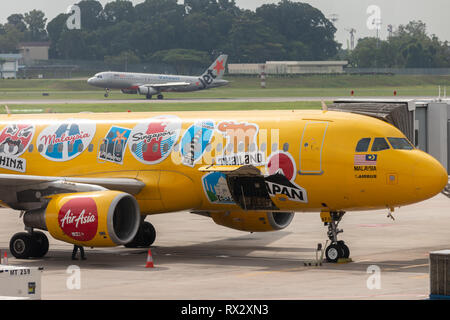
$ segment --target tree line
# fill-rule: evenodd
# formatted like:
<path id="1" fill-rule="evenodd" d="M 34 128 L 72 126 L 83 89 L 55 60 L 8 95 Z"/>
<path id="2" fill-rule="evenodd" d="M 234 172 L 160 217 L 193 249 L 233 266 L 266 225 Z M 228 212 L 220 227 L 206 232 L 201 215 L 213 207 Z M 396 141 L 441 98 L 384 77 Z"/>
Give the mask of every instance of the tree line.
<path id="1" fill-rule="evenodd" d="M 450 68 L 450 49 L 448 41 L 440 41 L 436 35 L 428 35 L 427 31 L 426 24 L 421 21 L 412 21 L 406 25 L 400 25 L 386 40 L 382 40 L 372 37 L 367 37 L 359 40 L 355 49 L 351 52 L 345 52 L 344 56 L 348 59 L 351 65 L 355 67 L 378 68 Z"/>
<path id="2" fill-rule="evenodd" d="M 77 3 L 81 11 L 81 30 L 68 30 L 66 23 L 71 14 L 62 13 L 47 23 L 44 13 L 37 9 L 24 14 L 12 14 L 0 28 L 0 52 L 7 53 L 15 52 L 20 41 L 51 41 L 49 54 L 52 59 L 103 61 L 111 65 L 119 65 L 146 62 L 161 62 L 173 65 L 196 67 L 203 66 L 221 53 L 228 53 L 232 63 L 260 63 L 269 60 L 348 60 L 352 67 L 371 67 L 403 68 L 408 67 L 450 67 L 450 49 L 447 41 L 442 42 L 434 35 L 428 35 L 425 24 L 420 21 L 412 21 L 407 26 L 402 25 L 386 40 L 369 37 L 360 39 L 354 51 L 344 50 L 335 39 L 336 28 L 321 11 L 308 4 L 283 0 L 276 4 L 265 4 L 252 11 L 239 8 L 233 0 L 186 0 L 184 5 L 178 4 L 176 0 L 147 0 L 135 5 L 129 0 L 113 0 L 104 6 L 97 0 L 83 0 Z"/>
<path id="3" fill-rule="evenodd" d="M 228 53 L 232 62 L 251 63 L 264 62 L 268 60 L 326 60 L 335 57 L 340 46 L 334 39 L 336 28 L 319 10 L 307 4 L 283 0 L 277 4 L 268 4 L 260 6 L 254 11 L 238 8 L 233 0 L 186 0 L 184 5 L 177 4 L 177 0 L 147 0 L 136 5 L 126 0 L 118 0 L 107 3 L 104 7 L 97 0 L 83 0 L 76 4 L 81 8 L 81 30 L 69 30 L 65 24 L 70 15 L 62 13 L 47 23 L 44 13 L 38 10 L 23 14 L 15 14 L 9 17 L 7 23 L 0 27 L 0 50 L 10 52 L 19 41 L 30 40 L 34 41 L 51 40 L 50 57 L 55 59 L 100 60 L 115 62 L 125 59 L 130 62 L 160 61 L 170 63 L 178 59 L 191 60 L 192 63 L 204 63 L 220 53 Z"/>

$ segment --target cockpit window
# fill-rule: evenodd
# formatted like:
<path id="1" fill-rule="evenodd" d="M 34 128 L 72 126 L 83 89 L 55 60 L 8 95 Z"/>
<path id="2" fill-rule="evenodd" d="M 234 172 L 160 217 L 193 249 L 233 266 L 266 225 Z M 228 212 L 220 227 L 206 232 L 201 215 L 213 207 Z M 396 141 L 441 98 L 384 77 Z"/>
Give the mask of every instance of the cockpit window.
<path id="1" fill-rule="evenodd" d="M 357 144 L 356 148 L 356 152 L 367 152 L 368 150 L 369 145 L 371 140 L 370 138 L 362 138 Z"/>
<path id="2" fill-rule="evenodd" d="M 384 138 L 375 138 L 372 147 L 371 151 L 380 151 L 388 149 L 390 149 L 390 148 L 387 142 Z"/>
<path id="3" fill-rule="evenodd" d="M 97 75 L 97 78 L 102 79 L 104 77 L 101 75 Z"/>
<path id="4" fill-rule="evenodd" d="M 393 149 L 402 150 L 413 150 L 414 148 L 409 142 L 408 140 L 404 138 L 400 138 L 388 137 L 388 139 Z"/>

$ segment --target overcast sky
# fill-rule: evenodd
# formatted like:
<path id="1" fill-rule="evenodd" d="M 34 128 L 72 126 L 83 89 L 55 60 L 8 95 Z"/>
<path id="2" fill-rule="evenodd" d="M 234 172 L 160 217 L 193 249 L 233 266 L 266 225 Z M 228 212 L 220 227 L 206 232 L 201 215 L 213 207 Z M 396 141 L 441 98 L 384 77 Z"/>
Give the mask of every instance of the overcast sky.
<path id="1" fill-rule="evenodd" d="M 406 24 L 412 20 L 423 20 L 427 25 L 429 34 L 436 34 L 442 40 L 450 40 L 450 20 L 448 16 L 450 12 L 450 0 L 445 0 L 321 0 L 305 0 L 299 2 L 306 2 L 319 9 L 329 18 L 333 15 L 339 19 L 334 23 L 337 28 L 336 38 L 346 49 L 350 34 L 345 29 L 356 28 L 356 39 L 366 36 L 376 36 L 376 29 L 368 29 L 367 20 L 373 20 L 377 13 L 373 9 L 367 14 L 368 7 L 374 5 L 379 8 L 381 23 L 379 34 L 382 39 L 387 38 L 387 25 L 392 24 L 395 28 L 401 24 Z M 59 14 L 65 12 L 68 6 L 80 2 L 77 0 L 0 0 L 0 23 L 6 22 L 6 18 L 13 13 L 24 13 L 36 9 L 42 10 L 46 15 L 49 21 Z M 236 0 L 237 7 L 254 10 L 263 4 L 279 2 L 268 0 Z M 143 0 L 131 0 L 135 4 L 143 2 Z M 104 5 L 110 0 L 99 0 Z M 180 4 L 185 0 L 179 0 Z"/>

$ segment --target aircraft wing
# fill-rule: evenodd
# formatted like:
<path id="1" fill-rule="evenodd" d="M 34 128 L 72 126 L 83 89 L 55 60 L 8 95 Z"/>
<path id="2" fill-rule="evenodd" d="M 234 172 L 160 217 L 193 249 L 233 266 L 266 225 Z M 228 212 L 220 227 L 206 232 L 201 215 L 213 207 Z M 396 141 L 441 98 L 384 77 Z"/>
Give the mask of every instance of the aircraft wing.
<path id="1" fill-rule="evenodd" d="M 149 87 L 160 89 L 165 89 L 175 87 L 179 87 L 188 86 L 191 84 L 187 82 L 167 82 L 167 83 L 149 84 L 145 84 L 142 86 Z"/>
<path id="2" fill-rule="evenodd" d="M 43 200 L 48 196 L 61 193 L 69 193 L 86 192 L 110 190 L 120 191 L 135 195 L 141 191 L 145 184 L 139 180 L 127 178 L 92 178 L 36 176 L 28 175 L 0 174 L 0 201 L 3 206 L 7 206 L 19 210 L 30 210 L 40 208 Z"/>
<path id="3" fill-rule="evenodd" d="M 144 183 L 135 179 L 123 178 L 92 178 L 70 177 L 58 177 L 40 176 L 24 175 L 4 174 L 0 174 L 0 188 L 5 187 L 25 189 L 28 187 L 33 188 L 37 187 L 42 184 L 49 183 L 53 183 L 53 185 L 62 184 L 60 185 L 69 184 L 79 184 L 96 186 L 114 190 L 123 191 L 132 194 L 137 194 L 145 185 Z"/>

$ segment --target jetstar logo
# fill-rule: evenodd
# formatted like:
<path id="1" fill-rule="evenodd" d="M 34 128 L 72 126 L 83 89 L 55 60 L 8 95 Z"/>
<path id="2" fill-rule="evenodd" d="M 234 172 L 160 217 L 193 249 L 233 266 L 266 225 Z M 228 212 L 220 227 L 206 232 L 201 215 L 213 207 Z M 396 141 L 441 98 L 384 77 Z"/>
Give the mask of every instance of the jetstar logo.
<path id="1" fill-rule="evenodd" d="M 58 217 L 59 226 L 64 233 L 71 238 L 78 241 L 87 241 L 91 240 L 95 237 L 98 227 L 98 215 L 96 203 L 92 198 L 78 198 L 74 199 L 71 199 L 62 206 L 59 212 Z"/>
<path id="2" fill-rule="evenodd" d="M 216 70 L 217 74 L 220 75 L 221 71 L 225 70 L 224 65 L 223 67 L 224 60 L 220 61 L 218 60 L 214 68 L 212 69 Z"/>

